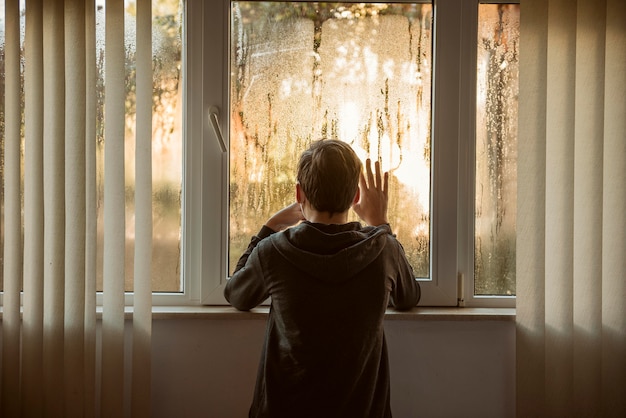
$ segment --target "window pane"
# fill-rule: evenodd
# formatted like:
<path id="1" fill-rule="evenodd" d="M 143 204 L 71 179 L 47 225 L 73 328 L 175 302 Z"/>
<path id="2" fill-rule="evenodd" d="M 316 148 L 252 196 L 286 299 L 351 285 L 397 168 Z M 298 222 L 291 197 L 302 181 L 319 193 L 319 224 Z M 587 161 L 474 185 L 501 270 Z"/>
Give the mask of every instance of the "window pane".
<path id="1" fill-rule="evenodd" d="M 312 141 L 323 138 L 336 138 L 350 143 L 361 158 L 381 159 L 384 170 L 390 171 L 390 223 L 401 241 L 418 277 L 428 277 L 430 270 L 430 206 L 432 6 L 427 4 L 302 3 L 233 1 L 231 5 L 231 32 L 230 96 L 231 110 L 230 153 L 230 273 L 249 241 L 271 214 L 295 200 L 296 165 L 300 154 Z"/>
<path id="2" fill-rule="evenodd" d="M 157 0 L 152 2 L 153 103 L 152 154 L 153 194 L 153 235 L 152 284 L 154 292 L 180 292 L 182 288 L 180 268 L 182 165 L 182 75 L 181 68 L 182 47 L 181 30 L 183 9 L 180 0 Z M 126 291 L 133 291 L 135 159 L 135 130 L 136 126 L 135 99 L 135 47 L 136 1 L 125 0 L 126 86 L 126 128 L 125 132 L 126 218 Z M 106 91 L 104 74 L 105 50 L 105 2 L 98 0 L 96 13 L 97 73 L 97 149 L 98 227 L 98 265 L 97 290 L 102 290 L 104 162 L 105 133 L 104 128 L 104 98 Z"/>
<path id="3" fill-rule="evenodd" d="M 519 5 L 499 4 L 480 4 L 479 9 L 478 42 L 476 146 L 475 255 L 475 295 L 515 295 L 516 240 L 517 124 L 519 37 Z"/>
<path id="4" fill-rule="evenodd" d="M 5 221 L 5 198 L 4 194 L 5 174 L 5 96 L 6 87 L 5 84 L 6 59 L 5 55 L 6 35 L 5 5 L 3 1 L 0 5 L 0 191 L 0 230 L 0 291 L 4 290 L 4 269 Z M 21 122 L 20 163 L 21 167 L 20 172 L 20 194 L 22 213 L 23 213 L 24 158 L 24 92 L 23 88 L 24 78 L 24 64 L 25 60 L 24 51 L 25 29 L 25 6 L 24 2 L 20 2 L 19 6 L 20 44 L 20 94 Z"/>
<path id="5" fill-rule="evenodd" d="M 182 43 L 181 39 L 182 7 L 180 0 L 155 0 L 153 4 L 153 116 L 153 260 L 152 274 L 154 291 L 178 292 L 182 290 L 180 270 L 182 156 L 182 98 L 181 59 Z M 125 4 L 127 97 L 126 104 L 126 176 L 127 180 L 126 251 L 126 291 L 133 291 L 134 224 L 134 198 L 135 80 L 135 15 L 136 5 L 133 0 L 127 0 Z M 104 166 L 104 97 L 106 92 L 104 76 L 105 44 L 105 0 L 97 0 L 96 5 L 97 108 L 98 220 L 98 267 L 97 288 L 102 291 L 103 208 Z M 3 183 L 4 117 L 4 47 L 5 37 L 4 6 L 0 10 L 0 102 L 0 180 Z M 0 290 L 2 285 L 2 249 L 4 232 L 3 217 L 0 217 Z M 23 56 L 25 2 L 20 2 L 21 39 Z M 0 195 L 0 215 L 5 200 Z M 22 77 L 25 68 L 22 64 Z"/>

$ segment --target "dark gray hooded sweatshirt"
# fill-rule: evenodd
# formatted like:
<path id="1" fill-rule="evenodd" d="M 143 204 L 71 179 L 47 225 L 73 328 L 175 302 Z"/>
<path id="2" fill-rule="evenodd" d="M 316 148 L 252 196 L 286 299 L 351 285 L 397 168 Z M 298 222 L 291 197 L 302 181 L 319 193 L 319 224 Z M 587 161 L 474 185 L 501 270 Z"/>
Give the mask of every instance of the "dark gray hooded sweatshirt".
<path id="1" fill-rule="evenodd" d="M 340 225 L 327 225 L 305 222 L 277 234 L 265 226 L 252 240 L 225 289 L 225 298 L 237 309 L 250 310 L 271 296 L 271 306 L 250 417 L 391 417 L 388 360 L 383 324 L 385 310 L 389 305 L 408 310 L 419 302 L 420 289 L 400 244 L 391 233 L 389 226 L 363 227 L 357 222 Z"/>

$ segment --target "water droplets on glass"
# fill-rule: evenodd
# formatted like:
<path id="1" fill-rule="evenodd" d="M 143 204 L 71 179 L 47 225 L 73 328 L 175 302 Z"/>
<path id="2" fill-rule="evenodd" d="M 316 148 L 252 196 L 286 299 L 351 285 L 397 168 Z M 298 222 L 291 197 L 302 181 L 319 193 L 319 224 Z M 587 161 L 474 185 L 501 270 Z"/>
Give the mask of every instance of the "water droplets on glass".
<path id="1" fill-rule="evenodd" d="M 295 169 L 300 154 L 314 139 L 335 138 L 350 143 L 361 158 L 380 159 L 384 170 L 390 171 L 390 222 L 403 245 L 418 277 L 428 277 L 430 273 L 430 196 L 432 9 L 430 4 L 390 4 L 256 2 L 232 1 L 230 79 L 231 99 L 230 164 L 230 271 L 254 234 L 271 214 L 295 200 Z"/>
<path id="2" fill-rule="evenodd" d="M 516 235 L 517 155 L 517 113 L 519 54 L 519 5 L 499 4 L 481 4 L 479 8 L 476 137 L 475 245 L 474 266 L 476 295 L 515 295 Z"/>

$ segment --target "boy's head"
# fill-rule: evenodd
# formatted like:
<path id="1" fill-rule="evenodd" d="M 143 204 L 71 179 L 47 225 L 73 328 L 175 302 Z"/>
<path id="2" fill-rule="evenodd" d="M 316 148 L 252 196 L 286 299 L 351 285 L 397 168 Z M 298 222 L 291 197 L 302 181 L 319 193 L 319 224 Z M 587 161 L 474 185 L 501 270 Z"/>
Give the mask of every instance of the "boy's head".
<path id="1" fill-rule="evenodd" d="M 362 168 L 361 162 L 356 154 L 348 144 L 338 140 L 324 139 L 315 142 L 301 155 L 298 166 L 297 179 L 300 187 L 315 210 L 331 214 L 340 213 L 348 210 L 353 203 L 358 189 L 359 178 Z"/>

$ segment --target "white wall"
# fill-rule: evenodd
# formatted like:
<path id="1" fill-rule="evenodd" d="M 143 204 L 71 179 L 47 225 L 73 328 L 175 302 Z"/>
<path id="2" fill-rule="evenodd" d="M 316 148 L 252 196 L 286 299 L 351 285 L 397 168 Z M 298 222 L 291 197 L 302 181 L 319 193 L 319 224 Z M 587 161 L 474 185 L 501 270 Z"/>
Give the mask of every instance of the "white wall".
<path id="1" fill-rule="evenodd" d="M 515 405 L 515 326 L 513 321 L 484 321 L 387 320 L 385 324 L 389 349 L 392 380 L 392 410 L 395 418 L 422 417 L 482 417 L 513 417 Z M 246 417 L 253 391 L 261 345 L 264 337 L 265 321 L 253 319 L 229 320 L 205 319 L 156 319 L 153 324 L 153 417 L 169 418 L 213 417 L 217 418 Z"/>

